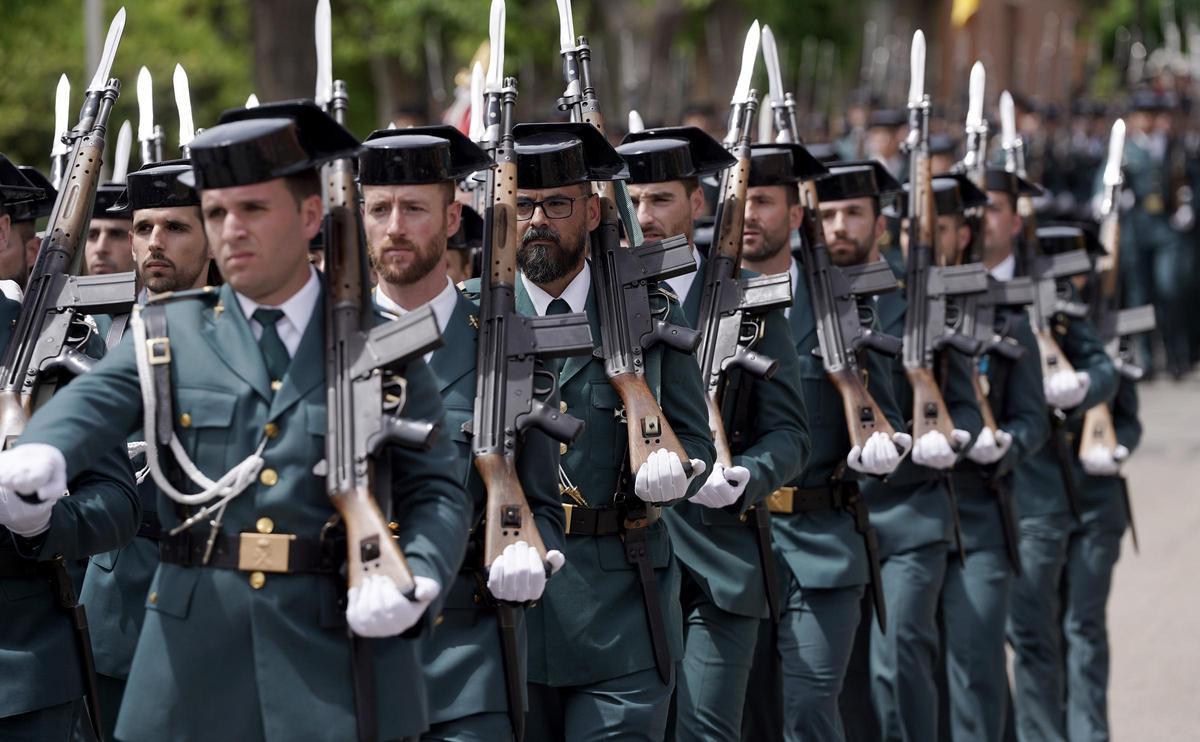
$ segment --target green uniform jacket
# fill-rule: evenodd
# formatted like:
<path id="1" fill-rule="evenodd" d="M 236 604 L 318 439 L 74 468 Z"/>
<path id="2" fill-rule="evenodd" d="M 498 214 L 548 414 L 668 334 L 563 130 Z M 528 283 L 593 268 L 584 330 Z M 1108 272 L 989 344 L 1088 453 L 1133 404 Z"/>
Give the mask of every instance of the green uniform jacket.
<path id="1" fill-rule="evenodd" d="M 685 501 L 664 512 L 678 558 L 709 597 L 720 609 L 739 615 L 762 618 L 769 617 L 756 533 L 744 514 L 749 507 L 761 501 L 800 472 L 808 456 L 809 442 L 802 395 L 799 359 L 782 310 L 766 313 L 763 337 L 754 350 L 779 362 L 778 370 L 770 380 L 759 380 L 739 371 L 731 372 L 722 400 L 722 414 L 735 464 L 750 470 L 750 480 L 740 501 L 725 509 L 713 509 Z M 682 307 L 690 325 L 694 327 L 699 320 L 707 263 L 702 261 Z M 742 270 L 743 277 L 757 275 Z"/>
<path id="2" fill-rule="evenodd" d="M 935 543 L 954 541 L 952 506 L 943 473 L 914 464 L 909 456 L 884 480 L 873 479 L 865 482 L 863 489 L 873 524 L 878 530 L 881 558 Z M 949 352 L 946 378 L 942 379 L 943 396 L 956 428 L 969 432 L 973 438 L 980 430 L 982 423 L 970 381 L 968 359 L 961 354 Z M 903 337 L 907 303 L 900 291 L 879 295 L 877 302 L 878 319 L 884 333 Z M 905 424 L 896 430 L 909 430 L 912 411 L 912 393 L 900 357 L 891 361 L 893 394 Z"/>
<path id="3" fill-rule="evenodd" d="M 130 740 L 198 739 L 343 740 L 355 738 L 350 648 L 341 597 L 343 581 L 320 574 L 269 574 L 261 589 L 253 589 L 243 571 L 160 564 L 147 598 L 147 612 L 125 693 L 139 702 L 125 706 L 117 724 L 117 737 Z M 167 304 L 177 435 L 197 466 L 211 478 L 219 477 L 255 449 L 268 422 L 278 427 L 264 451 L 265 466 L 278 476 L 273 486 L 257 482 L 227 505 L 223 533 L 255 532 L 258 518 L 271 518 L 275 532 L 316 538 L 335 512 L 313 467 L 324 457 L 326 424 L 323 300 L 318 301 L 279 390 L 272 395 L 262 354 L 230 286 Z M 428 452 L 395 450 L 390 468 L 396 475 L 390 498 L 381 490 L 380 504 L 400 526 L 397 535 L 413 572 L 450 586 L 463 556 L 471 511 L 469 499 L 455 478 L 454 444 L 442 435 Z M 65 453 L 72 473 L 96 459 L 105 439 L 99 428 L 124 436 L 142 425 L 142 403 L 131 338 L 126 338 L 95 370 L 54 397 L 33 420 L 25 437 L 54 445 Z M 387 739 L 417 734 L 427 727 L 427 705 L 417 639 L 390 638 L 363 640 L 376 663 L 380 736 Z M 441 422 L 442 408 L 433 379 L 419 358 L 408 365 L 404 417 Z M 163 495 L 158 512 L 166 530 L 180 523 L 175 504 Z"/>
<path id="4" fill-rule="evenodd" d="M 59 607 L 53 582 L 39 578 L 0 578 L 0 718 L 66 703 L 83 695 L 82 671 L 71 621 Z M 114 450 L 110 438 L 98 441 L 96 461 L 87 470 L 74 470 L 69 483 L 70 495 L 54 504 L 48 531 L 31 539 L 21 538 L 0 525 L 0 562 L 11 563 L 23 560 L 49 560 L 61 554 L 68 562 L 117 547 L 133 538 L 140 514 L 133 476 L 123 447 Z M 0 302 L 0 346 L 6 346 L 21 305 L 3 298 Z M 73 384 L 58 392 L 64 394 Z"/>
<path id="5" fill-rule="evenodd" d="M 432 723 L 440 723 L 479 713 L 508 711 L 499 629 L 494 609 L 482 602 L 486 573 L 480 576 L 482 550 L 474 549 L 467 554 L 476 563 L 464 563 L 447 595 L 440 622 L 424 643 L 422 654 L 429 691 Z M 461 294 L 444 331 L 444 345 L 435 351 L 429 363 L 445 407 L 444 434 L 454 441 L 457 453 L 454 472 L 465 487 L 475 503 L 472 523 L 477 527 L 484 515 L 486 492 L 472 461 L 472 442 L 462 426 L 472 420 L 476 390 L 477 332 L 469 321 L 479 313 L 477 307 Z M 564 550 L 564 513 L 558 493 L 557 468 L 560 456 L 557 442 L 535 429 L 525 433 L 518 462 L 519 477 L 547 550 Z M 524 658 L 524 631 L 518 633 Z"/>
<path id="6" fill-rule="evenodd" d="M 1077 371 L 1086 371 L 1090 378 L 1090 386 L 1082 403 L 1068 413 L 1068 425 L 1077 425 L 1086 410 L 1097 404 L 1111 400 L 1116 393 L 1118 374 L 1095 331 L 1087 321 L 1073 320 L 1063 324 L 1055 323 L 1055 334 L 1062 350 Z M 1014 471 L 1013 486 L 1015 503 L 1019 517 L 1043 516 L 1071 512 L 1053 441 L 1049 440 L 1037 452 L 1023 461 Z"/>
<path id="7" fill-rule="evenodd" d="M 1050 431 L 1044 398 L 1038 349 L 1025 312 L 1017 311 L 998 315 L 1009 322 L 1009 333 L 1026 352 L 1015 363 L 994 355 L 985 356 L 982 362 L 989 385 L 989 400 L 998 425 L 1013 436 L 1013 444 L 1001 460 L 987 467 L 983 467 L 965 458 L 958 463 L 952 473 L 958 502 L 964 548 L 969 551 L 1004 547 L 1004 531 L 996 496 L 984 475 L 1001 478 L 1001 486 L 1009 486 L 1015 466 L 1043 446 Z"/>
<path id="8" fill-rule="evenodd" d="M 541 603 L 527 612 L 529 682 L 558 686 L 592 684 L 655 667 L 640 584 L 632 566 L 627 563 L 620 537 L 567 537 L 565 546 L 566 566 L 549 582 Z M 560 393 L 568 411 L 586 422 L 582 435 L 562 457 L 562 468 L 590 507 L 612 507 L 628 460 L 625 425 L 616 417 L 623 404 L 606 376 L 603 359 L 593 355 L 567 358 L 559 373 Z M 703 387 L 694 357 L 659 345 L 644 353 L 646 382 L 659 401 L 664 414 L 691 458 L 701 459 L 710 471 L 715 454 L 708 429 Z M 679 601 L 680 575 L 665 524 L 661 520 L 650 527 L 647 544 L 656 576 L 671 658 L 682 658 L 682 616 Z M 594 276 L 586 306 L 594 342 L 599 345 L 602 335 L 596 306 Z M 536 314 L 522 282 L 517 284 L 517 307 L 524 315 Z M 687 324 L 680 307 L 671 301 L 666 321 L 676 324 Z M 703 484 L 704 476 L 696 476 L 688 490 L 689 497 Z M 627 496 L 633 499 L 631 480 Z"/>
<path id="9" fill-rule="evenodd" d="M 826 486 L 836 475 L 851 477 L 854 472 L 845 469 L 846 457 L 851 448 L 840 394 L 828 379 L 821 361 L 814 353 L 819 345 L 809 291 L 802 266 L 798 264 L 800 280 L 793 282 L 794 302 L 787 319 L 799 361 L 803 398 L 811 444 L 809 456 L 802 471 L 787 482 L 793 486 L 811 488 Z M 865 585 L 870 579 L 863 536 L 856 531 L 853 515 L 841 508 L 790 515 L 772 515 L 772 535 L 777 556 L 784 562 L 799 585 L 805 588 L 838 588 Z M 888 378 L 887 365 L 873 354 L 865 354 L 867 388 L 889 419 L 897 416 Z"/>
<path id="10" fill-rule="evenodd" d="M 110 677 L 127 678 L 145 614 L 145 600 L 159 561 L 159 550 L 156 540 L 138 535 L 120 548 L 92 556 L 80 593 L 81 602 L 88 606 L 91 636 L 97 672 Z M 148 476 L 137 487 L 143 522 L 156 522 L 158 490 L 152 478 Z M 95 316 L 100 338 L 106 338 L 113 319 L 108 315 Z M 129 442 L 144 441 L 144 434 L 139 430 L 129 437 Z M 146 463 L 143 455 L 133 460 L 135 469 L 140 469 Z"/>
<path id="11" fill-rule="evenodd" d="M 1123 488 L 1124 484 L 1119 476 L 1092 476 L 1083 471 L 1076 449 L 1073 459 L 1076 479 L 1080 484 L 1083 523 L 1100 522 L 1118 532 L 1122 532 L 1129 526 L 1129 519 L 1125 507 Z M 1119 380 L 1116 396 L 1107 404 L 1112 414 L 1118 442 L 1133 452 L 1139 444 L 1142 434 L 1142 426 L 1138 417 L 1138 400 L 1135 382 L 1121 376 Z M 1074 427 L 1072 441 L 1078 444 L 1081 424 Z"/>

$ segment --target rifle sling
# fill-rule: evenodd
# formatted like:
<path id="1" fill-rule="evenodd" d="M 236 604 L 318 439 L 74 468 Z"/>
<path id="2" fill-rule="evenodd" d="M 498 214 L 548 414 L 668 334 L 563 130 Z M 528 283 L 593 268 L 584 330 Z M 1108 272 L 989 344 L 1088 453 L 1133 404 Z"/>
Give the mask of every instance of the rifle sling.
<path id="1" fill-rule="evenodd" d="M 170 373 L 171 358 L 165 306 L 158 304 L 147 304 L 141 311 L 145 329 L 147 348 L 152 368 L 152 382 L 154 386 L 156 407 L 155 414 L 157 443 L 162 449 L 169 446 L 174 430 L 173 398 Z"/>
<path id="2" fill-rule="evenodd" d="M 129 321 L 129 313 L 125 312 L 112 317 L 112 323 L 105 337 L 105 346 L 108 351 L 113 350 L 122 338 Z"/>

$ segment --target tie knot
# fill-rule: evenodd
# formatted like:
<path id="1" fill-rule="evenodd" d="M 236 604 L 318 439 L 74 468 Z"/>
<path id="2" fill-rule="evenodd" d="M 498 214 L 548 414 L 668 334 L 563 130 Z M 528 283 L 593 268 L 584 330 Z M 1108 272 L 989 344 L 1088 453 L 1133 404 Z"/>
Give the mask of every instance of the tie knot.
<path id="1" fill-rule="evenodd" d="M 563 298 L 555 298 L 548 304 L 546 315 L 553 315 L 568 314 L 571 310 L 569 305 Z"/>
<path id="2" fill-rule="evenodd" d="M 276 324 L 285 314 L 281 309 L 260 308 L 254 311 L 252 317 L 256 321 L 264 328 L 271 327 L 273 328 Z"/>

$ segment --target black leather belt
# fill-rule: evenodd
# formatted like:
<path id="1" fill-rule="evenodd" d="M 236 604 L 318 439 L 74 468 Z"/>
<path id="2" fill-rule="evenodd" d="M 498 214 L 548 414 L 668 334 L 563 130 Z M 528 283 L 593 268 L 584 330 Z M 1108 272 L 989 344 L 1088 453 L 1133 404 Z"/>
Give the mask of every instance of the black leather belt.
<path id="1" fill-rule="evenodd" d="M 845 507 L 850 497 L 857 489 L 845 484 L 814 488 L 806 488 L 785 486 L 774 491 L 767 499 L 768 510 L 775 514 L 792 514 L 839 509 Z"/>
<path id="2" fill-rule="evenodd" d="M 621 534 L 623 530 L 627 512 L 625 508 L 588 508 L 563 502 L 566 519 L 565 531 L 567 535 L 591 536 L 613 536 Z M 643 528 L 659 520 L 661 508 L 647 505 Z"/>
<path id="3" fill-rule="evenodd" d="M 136 536 L 156 541 L 160 541 L 163 536 L 162 528 L 155 512 L 144 512 L 138 531 Z"/>
<path id="4" fill-rule="evenodd" d="M 206 563 L 204 558 L 208 545 L 208 538 L 195 537 L 189 532 L 173 535 L 166 535 L 159 541 L 160 557 L 163 562 L 182 566 L 280 573 L 336 573 L 346 555 L 346 544 L 339 539 L 322 540 L 288 534 L 247 532 L 235 534 L 218 534 L 213 541 L 211 553 Z"/>
<path id="5" fill-rule="evenodd" d="M 49 579 L 52 575 L 52 564 L 32 559 L 23 558 L 13 551 L 5 550 L 0 553 L 0 579 Z"/>

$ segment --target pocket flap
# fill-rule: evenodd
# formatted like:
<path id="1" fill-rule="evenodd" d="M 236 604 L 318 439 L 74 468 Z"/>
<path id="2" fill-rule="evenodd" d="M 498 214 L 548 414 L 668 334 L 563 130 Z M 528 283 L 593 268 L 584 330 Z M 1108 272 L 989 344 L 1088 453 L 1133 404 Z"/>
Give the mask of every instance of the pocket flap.
<path id="1" fill-rule="evenodd" d="M 237 402 L 237 396 L 231 393 L 205 389 L 179 387 L 177 391 L 177 414 L 181 417 L 185 414 L 190 417 L 188 426 L 197 428 L 216 427 L 226 428 L 231 425 Z"/>
<path id="2" fill-rule="evenodd" d="M 328 427 L 328 416 L 326 406 L 309 402 L 304 402 L 304 409 L 306 432 L 315 436 L 326 436 Z"/>
<path id="3" fill-rule="evenodd" d="M 623 406 L 620 396 L 607 380 L 602 382 L 594 382 L 590 384 L 590 390 L 591 404 L 594 408 L 613 410 L 619 409 Z"/>
<path id="4" fill-rule="evenodd" d="M 199 569 L 161 563 L 155 574 L 146 598 L 146 609 L 180 618 L 187 618 L 190 608 L 190 603 L 199 575 Z"/>

